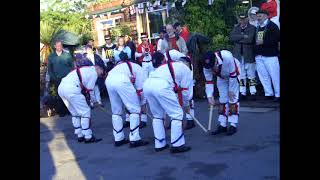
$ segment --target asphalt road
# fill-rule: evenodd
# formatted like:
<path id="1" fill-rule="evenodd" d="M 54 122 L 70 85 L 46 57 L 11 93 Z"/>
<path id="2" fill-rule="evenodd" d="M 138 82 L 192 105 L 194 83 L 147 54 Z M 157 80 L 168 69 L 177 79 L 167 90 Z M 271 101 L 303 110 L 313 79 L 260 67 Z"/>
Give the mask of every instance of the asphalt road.
<path id="1" fill-rule="evenodd" d="M 172 154 L 167 150 L 158 153 L 154 151 L 154 139 L 150 118 L 148 122 L 148 127 L 140 131 L 142 138 L 151 142 L 148 146 L 131 149 L 128 144 L 120 147 L 113 147 L 113 141 L 111 116 L 96 107 L 93 112 L 93 131 L 96 136 L 103 138 L 103 141 L 95 144 L 80 144 L 76 141 L 71 121 L 71 116 L 60 117 L 40 118 L 40 179 L 43 180 L 55 179 L 60 180 L 79 180 L 83 179 L 96 180 L 123 180 L 121 179 L 130 180 L 152 179 L 159 180 L 184 180 L 191 179 L 200 180 L 204 179 L 225 180 L 273 180 L 280 179 L 280 119 L 279 106 L 273 104 L 269 106 L 262 102 L 263 107 L 258 108 L 257 103 L 250 107 L 250 103 L 246 102 L 241 105 L 238 128 L 238 132 L 231 137 L 222 135 L 217 136 L 207 135 L 198 127 L 192 129 L 185 132 L 186 144 L 192 147 L 191 151 L 181 154 Z M 208 123 L 208 108 L 206 102 L 202 101 L 196 101 L 195 115 L 206 127 Z M 170 132 L 167 130 L 167 142 L 170 142 Z M 105 109 L 110 112 L 110 106 L 107 101 Z M 214 119 L 217 119 L 217 110 L 214 110 Z M 125 134 L 128 138 L 128 129 L 125 129 Z"/>

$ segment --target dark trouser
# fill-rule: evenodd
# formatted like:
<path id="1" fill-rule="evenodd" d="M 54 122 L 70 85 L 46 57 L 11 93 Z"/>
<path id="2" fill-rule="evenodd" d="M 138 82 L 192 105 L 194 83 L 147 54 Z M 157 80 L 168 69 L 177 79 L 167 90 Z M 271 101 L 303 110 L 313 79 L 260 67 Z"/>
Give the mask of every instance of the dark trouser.
<path id="1" fill-rule="evenodd" d="M 62 100 L 58 94 L 58 87 L 61 81 L 61 79 L 57 79 L 59 80 L 51 80 L 50 83 L 50 95 L 54 97 L 55 95 L 57 98 L 57 104 L 55 106 L 56 112 L 60 115 L 64 115 L 70 112 L 68 110 L 67 108 Z"/>
<path id="2" fill-rule="evenodd" d="M 97 84 L 99 88 L 100 92 L 100 94 L 101 98 L 106 97 L 107 93 L 107 90 L 105 84 L 105 79 L 100 77 L 97 79 Z"/>

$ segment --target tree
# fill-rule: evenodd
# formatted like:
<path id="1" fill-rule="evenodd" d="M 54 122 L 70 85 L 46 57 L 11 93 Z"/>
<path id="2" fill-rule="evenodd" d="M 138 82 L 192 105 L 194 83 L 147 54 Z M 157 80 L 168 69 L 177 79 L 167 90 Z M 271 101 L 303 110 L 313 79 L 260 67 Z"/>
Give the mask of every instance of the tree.
<path id="1" fill-rule="evenodd" d="M 188 0 L 184 7 L 178 6 L 176 2 L 176 8 L 171 9 L 169 13 L 170 17 L 168 21 L 169 23 L 180 22 L 187 25 L 189 29 L 192 33 L 199 33 L 204 35 L 208 37 L 211 41 L 209 45 L 199 44 L 198 49 L 194 58 L 194 76 L 197 82 L 196 85 L 196 89 L 200 89 L 200 91 L 195 91 L 194 96 L 199 98 L 204 96 L 204 84 L 205 80 L 203 74 L 201 61 L 205 52 L 208 50 L 214 51 L 218 49 L 231 49 L 231 44 L 229 40 L 229 33 L 233 27 L 236 22 L 234 8 L 235 8 L 235 4 L 234 0 L 215 0 L 212 6 L 208 6 L 208 1 L 200 0 Z"/>
<path id="2" fill-rule="evenodd" d="M 44 46 L 41 52 L 42 52 L 42 55 L 44 62 L 47 62 L 48 57 L 51 51 L 52 51 L 52 47 L 50 46 L 52 42 L 52 39 L 54 35 L 59 29 L 59 28 L 54 27 L 49 23 L 44 21 L 40 21 L 40 40 L 44 45 Z"/>

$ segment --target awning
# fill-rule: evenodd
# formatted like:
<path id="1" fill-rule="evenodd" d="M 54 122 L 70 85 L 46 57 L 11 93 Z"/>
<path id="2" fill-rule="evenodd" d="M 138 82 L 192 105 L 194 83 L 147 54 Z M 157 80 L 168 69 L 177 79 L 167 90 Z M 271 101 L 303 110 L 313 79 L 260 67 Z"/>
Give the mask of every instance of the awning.
<path id="1" fill-rule="evenodd" d="M 148 0 L 124 0 L 124 1 L 121 5 L 117 5 L 110 7 L 95 11 L 92 11 L 88 13 L 91 15 L 98 15 L 114 11 L 119 10 L 123 8 L 125 8 L 135 4 L 146 2 L 148 2 Z M 111 3 L 109 1 L 107 5 Z"/>
<path id="2" fill-rule="evenodd" d="M 54 36 L 52 42 L 54 42 L 59 39 L 60 40 L 62 41 L 64 45 L 68 45 L 75 46 L 80 44 L 80 40 L 79 36 L 76 35 L 76 34 L 63 30 L 59 30 Z"/>
<path id="3" fill-rule="evenodd" d="M 91 15 L 98 15 L 114 11 L 119 10 L 123 8 L 125 7 L 123 7 L 120 5 L 121 6 L 116 6 L 111 8 L 103 9 L 104 10 L 95 11 L 88 13 Z"/>

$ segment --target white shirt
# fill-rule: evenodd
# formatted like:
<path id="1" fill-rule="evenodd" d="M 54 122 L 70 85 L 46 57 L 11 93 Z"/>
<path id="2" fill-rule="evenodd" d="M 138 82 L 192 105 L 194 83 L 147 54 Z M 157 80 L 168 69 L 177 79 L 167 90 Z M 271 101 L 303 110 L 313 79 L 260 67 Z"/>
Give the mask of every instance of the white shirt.
<path id="1" fill-rule="evenodd" d="M 169 48 L 168 42 L 167 41 L 163 39 L 159 39 L 157 45 L 157 51 L 159 51 L 164 54 L 165 54 L 165 53 Z"/>
<path id="2" fill-rule="evenodd" d="M 91 90 L 89 95 L 93 97 L 93 90 L 97 80 L 98 76 L 98 75 L 94 66 L 85 66 L 80 68 L 80 73 L 82 78 L 82 82 L 85 87 L 89 90 Z M 77 93 L 81 93 L 80 81 L 78 76 L 76 70 L 72 70 L 67 76 L 62 79 L 60 86 L 69 87 L 67 88 L 69 92 Z"/>
<path id="3" fill-rule="evenodd" d="M 183 105 L 185 106 L 189 105 L 190 89 L 190 85 L 192 82 L 192 74 L 190 69 L 182 62 L 173 62 L 172 65 L 174 72 L 176 82 L 179 87 L 183 88 L 187 88 L 187 90 L 183 90 L 182 93 Z M 165 64 L 160 66 L 153 72 L 153 73 L 149 75 L 149 78 L 158 78 L 166 80 L 173 89 L 174 87 L 174 83 L 167 64 Z"/>
<path id="4" fill-rule="evenodd" d="M 263 27 L 267 25 L 269 20 L 270 19 L 266 19 L 265 21 L 260 24 L 258 22 L 258 26 Z"/>
<path id="5" fill-rule="evenodd" d="M 112 77 L 117 78 L 119 82 L 131 82 L 130 80 L 132 76 L 129 68 L 127 64 L 128 63 L 123 63 L 121 62 L 115 66 L 108 74 L 108 78 Z M 145 79 L 143 72 L 142 67 L 135 63 L 131 62 L 129 63 L 131 63 L 133 75 L 135 76 L 135 83 L 134 85 L 136 90 L 141 90 Z"/>
<path id="6" fill-rule="evenodd" d="M 94 64 L 92 65 L 95 65 L 94 54 L 87 54 L 87 58 Z"/>

